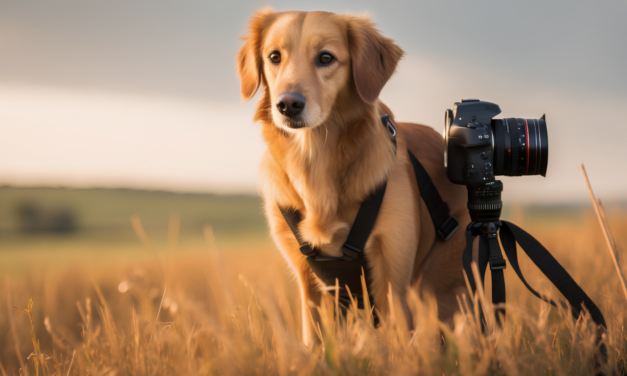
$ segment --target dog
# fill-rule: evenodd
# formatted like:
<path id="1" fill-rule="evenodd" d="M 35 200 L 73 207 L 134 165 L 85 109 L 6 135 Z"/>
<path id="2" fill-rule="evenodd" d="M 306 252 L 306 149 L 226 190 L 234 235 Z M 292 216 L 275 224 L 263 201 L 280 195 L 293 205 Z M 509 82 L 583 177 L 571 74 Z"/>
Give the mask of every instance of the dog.
<path id="1" fill-rule="evenodd" d="M 286 207 L 297 209 L 303 215 L 297 231 L 302 239 L 328 256 L 342 256 L 341 250 L 362 201 L 386 180 L 387 189 L 374 227 L 367 242 L 364 252 L 370 271 L 370 293 L 379 312 L 384 315 L 389 311 L 387 294 L 390 289 L 400 301 L 411 328 L 412 324 L 406 297 L 409 288 L 432 292 L 437 300 L 439 319 L 446 321 L 458 310 L 457 294 L 466 287 L 460 259 L 466 242 L 463 231 L 458 231 L 446 242 L 438 238 L 427 207 L 420 195 L 410 160 L 406 151 L 408 147 L 425 168 L 443 199 L 463 229 L 470 223 L 466 189 L 449 181 L 445 173 L 443 158 L 443 137 L 428 126 L 397 122 L 397 154 L 381 121 L 381 115 L 387 114 L 394 120 L 391 110 L 377 98 L 405 52 L 391 40 L 383 36 L 367 16 L 341 15 L 325 12 L 280 12 L 261 10 L 250 18 L 250 31 L 236 59 L 242 102 L 250 100 L 261 86 L 263 90 L 254 119 L 260 123 L 267 149 L 260 166 L 259 188 L 273 239 L 296 277 L 301 295 L 302 319 L 302 339 L 305 344 L 312 343 L 312 331 L 308 311 L 310 304 L 319 304 L 324 285 L 312 272 L 279 208 Z"/>

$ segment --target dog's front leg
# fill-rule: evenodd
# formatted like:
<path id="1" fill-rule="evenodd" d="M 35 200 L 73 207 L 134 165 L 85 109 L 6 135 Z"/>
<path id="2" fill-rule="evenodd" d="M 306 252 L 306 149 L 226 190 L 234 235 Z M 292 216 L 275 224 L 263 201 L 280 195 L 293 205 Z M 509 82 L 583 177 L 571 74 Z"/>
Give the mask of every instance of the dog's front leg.
<path id="1" fill-rule="evenodd" d="M 367 244 L 366 249 L 368 260 L 370 265 L 371 285 L 372 290 L 371 294 L 374 298 L 374 303 L 382 317 L 387 319 L 394 312 L 399 312 L 398 307 L 402 310 L 409 330 L 413 330 L 413 321 L 407 299 L 407 294 L 411 281 L 411 276 L 414 260 L 414 256 L 410 250 L 416 244 L 412 242 L 413 238 L 411 231 L 409 236 L 402 237 L 392 236 L 393 231 L 386 231 L 374 235 Z M 390 303 L 394 304 L 398 309 L 394 310 Z M 382 218 L 388 213 L 384 212 Z M 391 221 L 387 223 L 396 224 Z"/>
<path id="2" fill-rule="evenodd" d="M 316 307 L 320 306 L 321 293 L 315 281 L 310 268 L 305 260 L 298 269 L 298 279 L 301 301 L 301 314 L 302 336 L 302 341 L 306 346 L 311 347 L 315 337 L 313 324 L 314 326 L 319 320 L 319 316 Z"/>
<path id="3" fill-rule="evenodd" d="M 321 293 L 317 285 L 305 256 L 301 252 L 297 241 L 282 215 L 275 201 L 267 200 L 265 205 L 266 213 L 271 228 L 271 232 L 275 243 L 278 247 L 297 280 L 300 294 L 301 312 L 302 342 L 307 346 L 311 346 L 315 335 L 313 331 L 312 322 L 317 322 L 317 310 L 310 308 L 320 305 Z"/>

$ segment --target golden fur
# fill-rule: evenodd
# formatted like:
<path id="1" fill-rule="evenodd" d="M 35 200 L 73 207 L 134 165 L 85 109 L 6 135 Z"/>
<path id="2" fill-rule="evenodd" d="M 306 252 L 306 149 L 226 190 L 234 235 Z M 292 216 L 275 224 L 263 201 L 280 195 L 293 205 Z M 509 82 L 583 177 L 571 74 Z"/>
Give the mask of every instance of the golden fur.
<path id="1" fill-rule="evenodd" d="M 302 299 L 303 342 L 308 343 L 313 339 L 307 312 L 309 302 L 319 303 L 321 283 L 312 273 L 278 207 L 295 207 L 304 217 L 298 230 L 304 240 L 320 248 L 325 255 L 339 256 L 362 200 L 387 178 L 387 190 L 375 225 L 364 251 L 371 273 L 374 303 L 383 315 L 388 311 L 387 291 L 389 285 L 408 313 L 405 297 L 409 286 L 433 292 L 437 298 L 440 317 L 448 320 L 457 308 L 455 293 L 465 285 L 460 260 L 465 240 L 462 232 L 470 220 L 466 205 L 466 189 L 450 183 L 443 168 L 443 139 L 428 126 L 398 122 L 397 156 L 380 119 L 381 114 L 394 115 L 378 98 L 380 91 L 394 72 L 403 52 L 391 39 L 382 36 L 367 17 L 318 12 L 276 12 L 265 10 L 256 13 L 250 20 L 250 32 L 237 58 L 243 101 L 250 99 L 261 85 L 264 89 L 255 117 L 260 123 L 268 149 L 261 164 L 260 189 L 273 238 L 297 277 Z M 408 146 L 425 167 L 441 195 L 460 222 L 460 229 L 447 243 L 438 239 L 428 211 L 419 193 L 411 163 L 405 151 Z M 301 93 L 306 99 L 302 128 L 294 129 L 273 105 L 278 95 L 288 91 Z M 320 67 L 313 62 L 322 50 L 336 57 L 332 64 Z M 274 51 L 280 51 L 282 61 L 276 65 L 267 58 Z"/>

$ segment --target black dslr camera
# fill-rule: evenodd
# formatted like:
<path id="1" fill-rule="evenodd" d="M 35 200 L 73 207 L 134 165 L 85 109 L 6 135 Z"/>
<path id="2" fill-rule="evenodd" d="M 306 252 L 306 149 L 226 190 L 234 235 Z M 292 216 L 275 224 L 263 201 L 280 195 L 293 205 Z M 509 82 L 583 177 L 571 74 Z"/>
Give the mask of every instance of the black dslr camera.
<path id="1" fill-rule="evenodd" d="M 492 119 L 502 111 L 497 104 L 472 99 L 466 99 L 455 103 L 454 110 L 446 110 L 444 136 L 445 140 L 444 161 L 448 177 L 453 183 L 471 186 L 478 186 L 495 181 L 495 175 L 517 176 L 528 175 L 539 175 L 546 176 L 548 161 L 548 135 L 544 116 L 540 119 L 520 119 L 516 118 Z"/>
<path id="2" fill-rule="evenodd" d="M 546 176 L 548 161 L 548 137 L 544 114 L 541 119 L 522 119 L 516 118 L 492 119 L 501 112 L 499 105 L 474 99 L 466 99 L 456 103 L 453 110 L 448 109 L 445 114 L 445 123 L 444 136 L 445 140 L 444 161 L 447 175 L 453 183 L 466 185 L 468 190 L 468 207 L 471 218 L 474 222 L 491 222 L 499 220 L 503 205 L 501 200 L 502 182 L 494 179 L 496 175 L 516 176 L 531 175 L 539 175 Z"/>
<path id="3" fill-rule="evenodd" d="M 503 183 L 494 177 L 500 175 L 510 176 L 539 175 L 546 176 L 548 161 L 548 138 L 545 117 L 538 119 L 522 119 L 516 118 L 494 119 L 501 111 L 498 105 L 473 99 L 467 99 L 455 104 L 454 109 L 446 111 L 444 134 L 445 141 L 444 160 L 447 175 L 453 183 L 466 185 L 468 196 L 467 205 L 471 220 L 466 229 L 466 246 L 462 255 L 462 262 L 472 294 L 481 285 L 475 280 L 477 272 L 482 285 L 488 265 L 491 273 L 492 299 L 496 312 L 494 317 L 497 324 L 501 325 L 501 318 L 505 313 L 506 294 L 504 272 L 507 267 L 502 251 L 506 254 L 510 264 L 524 284 L 533 294 L 555 306 L 555 302 L 539 295 L 524 279 L 518 263 L 516 242 L 568 300 L 574 318 L 578 319 L 584 305 L 596 324 L 603 329 L 607 328 L 604 317 L 596 305 L 574 281 L 566 271 L 539 242 L 521 228 L 500 218 L 503 205 L 501 198 Z M 604 344 L 596 342 L 601 354 L 607 360 L 607 350 Z M 477 254 L 473 250 L 475 237 L 479 237 Z M 485 329 L 485 319 L 481 316 L 482 329 Z"/>

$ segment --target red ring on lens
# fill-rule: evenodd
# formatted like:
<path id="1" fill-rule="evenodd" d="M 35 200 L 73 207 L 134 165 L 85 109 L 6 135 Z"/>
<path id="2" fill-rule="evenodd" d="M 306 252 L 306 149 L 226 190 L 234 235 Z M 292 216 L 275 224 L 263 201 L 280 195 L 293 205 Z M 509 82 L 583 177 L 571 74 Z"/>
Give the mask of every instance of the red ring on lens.
<path id="1" fill-rule="evenodd" d="M 524 119 L 525 123 L 526 133 L 526 148 L 527 153 L 526 166 L 525 175 L 528 175 L 529 163 L 530 152 L 529 137 L 528 126 L 527 119 Z"/>

